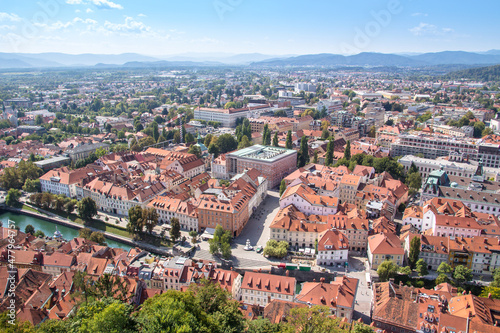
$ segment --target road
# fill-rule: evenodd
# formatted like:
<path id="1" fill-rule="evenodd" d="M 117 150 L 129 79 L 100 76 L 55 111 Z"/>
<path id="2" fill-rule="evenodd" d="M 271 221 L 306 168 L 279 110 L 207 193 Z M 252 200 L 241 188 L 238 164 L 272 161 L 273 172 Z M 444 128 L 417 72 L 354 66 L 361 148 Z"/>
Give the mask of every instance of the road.
<path id="1" fill-rule="evenodd" d="M 247 239 L 250 240 L 250 244 L 255 248 L 259 245 L 265 246 L 270 237 L 270 231 L 269 227 L 274 218 L 277 214 L 279 210 L 279 193 L 274 190 L 269 190 L 267 196 L 249 220 L 240 235 L 232 240 L 232 256 L 231 261 L 234 267 L 243 268 L 269 268 L 271 263 L 279 262 L 279 260 L 269 259 L 254 251 L 244 251 Z M 200 248 L 193 256 L 195 258 L 210 260 L 215 260 L 219 261 L 218 258 L 212 256 L 209 252 L 208 240 L 199 242 Z"/>
<path id="2" fill-rule="evenodd" d="M 357 320 L 358 318 L 362 318 L 363 322 L 368 324 L 372 321 L 370 319 L 371 305 L 373 294 L 372 289 L 368 287 L 366 279 L 366 273 L 369 272 L 368 267 L 368 259 L 364 257 L 350 256 L 349 261 L 349 270 L 347 276 L 353 277 L 359 280 L 355 301 L 353 320 Z"/>

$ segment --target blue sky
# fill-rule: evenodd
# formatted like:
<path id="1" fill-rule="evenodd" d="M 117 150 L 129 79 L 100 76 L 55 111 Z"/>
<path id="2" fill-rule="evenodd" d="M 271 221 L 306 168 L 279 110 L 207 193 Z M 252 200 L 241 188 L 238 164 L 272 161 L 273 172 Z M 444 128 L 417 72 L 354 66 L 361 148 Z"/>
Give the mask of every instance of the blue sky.
<path id="1" fill-rule="evenodd" d="M 500 1 L 396 0 L 353 0 L 349 1 L 331 0 L 288 1 L 278 0 L 29 0 L 16 1 L 0 0 L 0 52 L 24 52 L 28 53 L 49 52 L 114 54 L 128 52 L 134 52 L 149 55 L 165 55 L 189 53 L 241 53 L 288 54 L 382 52 L 386 53 L 409 52 L 431 52 L 447 50 L 483 51 L 491 49 L 500 49 L 499 24 Z"/>

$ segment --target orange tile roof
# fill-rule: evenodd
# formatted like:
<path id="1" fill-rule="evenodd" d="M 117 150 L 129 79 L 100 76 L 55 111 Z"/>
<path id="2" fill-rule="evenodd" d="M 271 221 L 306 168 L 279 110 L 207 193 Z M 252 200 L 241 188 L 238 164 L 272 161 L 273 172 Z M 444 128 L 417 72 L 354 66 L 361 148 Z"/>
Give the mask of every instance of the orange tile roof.
<path id="1" fill-rule="evenodd" d="M 240 289 L 248 289 L 256 291 L 262 291 L 281 294 L 293 296 L 295 292 L 295 286 L 296 282 L 295 278 L 291 277 L 274 275 L 270 274 L 262 273 L 251 272 L 247 271 L 244 276 L 242 284 Z"/>

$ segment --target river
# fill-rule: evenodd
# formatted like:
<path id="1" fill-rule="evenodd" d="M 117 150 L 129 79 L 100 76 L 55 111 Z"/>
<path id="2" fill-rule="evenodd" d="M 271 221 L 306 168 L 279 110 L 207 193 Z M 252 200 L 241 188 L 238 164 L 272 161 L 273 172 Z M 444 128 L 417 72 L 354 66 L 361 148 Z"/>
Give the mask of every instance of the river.
<path id="1" fill-rule="evenodd" d="M 19 230 L 24 232 L 26 226 L 30 224 L 37 230 L 43 231 L 46 236 L 53 236 L 57 225 L 57 229 L 62 233 L 64 239 L 69 240 L 75 237 L 78 237 L 78 230 L 76 229 L 61 225 L 37 218 L 20 214 L 9 212 L 5 212 L 0 215 L 0 221 L 2 221 L 2 225 L 6 227 L 8 223 L 8 219 L 16 222 L 15 224 L 21 229 Z M 120 248 L 128 250 L 132 247 L 123 243 L 108 239 L 106 239 L 107 245 L 114 248 Z"/>

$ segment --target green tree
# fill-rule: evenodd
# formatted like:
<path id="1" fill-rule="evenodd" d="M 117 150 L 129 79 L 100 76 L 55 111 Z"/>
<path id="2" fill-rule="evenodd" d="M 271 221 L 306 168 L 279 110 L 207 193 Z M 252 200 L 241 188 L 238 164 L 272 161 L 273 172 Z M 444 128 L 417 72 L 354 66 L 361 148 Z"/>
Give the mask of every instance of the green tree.
<path id="1" fill-rule="evenodd" d="M 158 127 L 158 123 L 155 121 L 154 120 L 151 124 L 152 132 L 152 136 L 155 142 L 158 142 L 159 136 L 160 136 Z"/>
<path id="2" fill-rule="evenodd" d="M 16 205 L 19 201 L 20 196 L 21 198 L 21 193 L 19 190 L 12 188 L 11 187 L 8 191 L 5 202 L 7 206 L 12 206 Z"/>
<path id="3" fill-rule="evenodd" d="M 189 233 L 190 238 L 191 236 L 191 240 L 192 244 L 196 244 L 197 240 L 198 234 L 195 230 L 192 230 Z"/>
<path id="4" fill-rule="evenodd" d="M 340 319 L 331 317 L 331 310 L 326 306 L 314 306 L 312 307 L 308 307 L 294 308 L 290 310 L 286 327 L 291 332 L 316 333 L 333 332 L 343 332 L 340 328 L 341 324 Z"/>
<path id="5" fill-rule="evenodd" d="M 349 332 L 352 333 L 372 333 L 374 332 L 372 328 L 369 326 L 362 323 L 357 322 L 355 323 L 354 323 L 351 331 Z"/>
<path id="6" fill-rule="evenodd" d="M 74 199 L 69 201 L 64 204 L 64 210 L 65 210 L 67 214 L 71 214 L 74 210 L 78 202 Z"/>
<path id="7" fill-rule="evenodd" d="M 271 143 L 271 133 L 269 129 L 267 122 L 264 126 L 262 138 L 263 145 L 269 146 Z"/>
<path id="8" fill-rule="evenodd" d="M 421 247 L 421 241 L 419 236 L 414 236 L 410 242 L 410 248 L 408 258 L 409 264 L 412 269 L 414 269 L 417 261 L 419 260 L 420 251 Z"/>
<path id="9" fill-rule="evenodd" d="M 226 153 L 237 149 L 238 144 L 235 138 L 230 134 L 226 133 L 219 136 L 217 140 L 217 144 L 221 153 Z"/>
<path id="10" fill-rule="evenodd" d="M 493 272 L 493 280 L 490 284 L 490 286 L 495 287 L 500 287 L 500 268 L 496 268 Z"/>
<path id="11" fill-rule="evenodd" d="M 36 333 L 66 333 L 70 331 L 70 326 L 69 328 L 70 321 L 68 320 L 50 319 L 52 320 L 46 320 L 40 324 L 39 325 L 36 330 Z"/>
<path id="12" fill-rule="evenodd" d="M 409 275 L 407 276 L 411 275 L 412 271 L 413 270 L 409 267 L 411 266 L 407 266 L 403 267 L 400 267 L 399 269 L 399 273 L 405 275 Z"/>
<path id="13" fill-rule="evenodd" d="M 286 141 L 286 148 L 288 149 L 292 149 L 293 147 L 292 136 L 292 132 L 290 129 L 287 134 Z"/>
<path id="14" fill-rule="evenodd" d="M 317 164 L 318 162 L 318 151 L 316 150 L 315 152 L 314 150 L 313 159 L 312 163 Z"/>
<path id="15" fill-rule="evenodd" d="M 367 137 L 375 138 L 376 136 L 376 130 L 375 126 L 372 126 L 367 134 L 369 136 Z"/>
<path id="16" fill-rule="evenodd" d="M 209 240 L 209 250 L 211 254 L 217 255 L 221 255 L 225 259 L 229 259 L 231 256 L 231 247 L 230 245 L 231 235 L 230 231 L 223 229 L 221 225 L 218 224 L 215 229 L 213 238 Z"/>
<path id="17" fill-rule="evenodd" d="M 398 265 L 391 260 L 386 260 L 379 265 L 377 269 L 377 273 L 381 282 L 384 282 L 389 280 L 389 278 L 393 278 L 397 273 L 399 269 Z"/>
<path id="18" fill-rule="evenodd" d="M 248 147 L 250 147 L 252 144 L 249 140 L 247 136 L 245 135 L 243 135 L 239 144 L 238 145 L 238 149 L 242 149 Z"/>
<path id="19" fill-rule="evenodd" d="M 240 310 L 239 309 L 239 302 L 232 300 L 232 296 L 218 284 L 206 279 L 202 279 L 199 283 L 190 285 L 188 291 L 193 293 L 195 296 L 195 301 L 201 309 L 213 319 L 216 326 L 212 331 L 221 332 L 240 332 L 244 331 L 244 319 Z"/>
<path id="20" fill-rule="evenodd" d="M 280 188 L 279 192 L 280 196 L 280 198 L 286 189 L 286 183 L 284 179 L 283 179 L 280 184 Z"/>
<path id="21" fill-rule="evenodd" d="M 322 131 L 322 133 L 321 138 L 327 140 L 330 135 L 330 133 L 327 128 L 324 128 Z"/>
<path id="22" fill-rule="evenodd" d="M 86 239 L 89 239 L 92 233 L 92 231 L 88 228 L 81 228 L 79 231 L 79 237 Z"/>
<path id="23" fill-rule="evenodd" d="M 407 183 L 410 188 L 414 190 L 419 190 L 421 186 L 422 182 L 422 180 L 421 176 L 419 172 L 415 172 L 417 173 L 409 173 L 407 179 Z"/>
<path id="24" fill-rule="evenodd" d="M 38 126 L 43 124 L 43 117 L 40 115 L 36 115 L 35 120 L 35 125 L 37 125 Z"/>
<path id="25" fill-rule="evenodd" d="M 154 145 L 156 142 L 153 137 L 149 136 L 147 136 L 145 137 L 140 139 L 138 143 L 141 149 L 143 149 L 146 147 Z"/>
<path id="26" fill-rule="evenodd" d="M 450 281 L 449 277 L 445 274 L 439 274 L 435 281 L 436 285 L 443 283 L 450 283 Z"/>
<path id="27" fill-rule="evenodd" d="M 471 281 L 473 277 L 472 271 L 471 269 L 467 267 L 462 265 L 458 265 L 457 267 L 456 265 L 453 275 L 453 279 L 460 285 L 466 284 L 464 283 L 470 281 Z"/>
<path id="28" fill-rule="evenodd" d="M 453 271 L 452 267 L 448 264 L 445 262 L 441 262 L 437 269 L 437 273 L 442 274 L 450 275 Z"/>
<path id="29" fill-rule="evenodd" d="M 219 148 L 217 144 L 215 143 L 211 143 L 208 147 L 208 152 L 214 156 L 214 158 L 217 158 L 219 155 Z"/>
<path id="30" fill-rule="evenodd" d="M 34 235 L 36 237 L 44 238 L 45 236 L 44 232 L 40 230 L 37 230 Z"/>
<path id="31" fill-rule="evenodd" d="M 247 333 L 278 333 L 282 332 L 284 333 L 284 330 L 280 324 L 277 324 L 271 323 L 269 319 L 265 318 L 260 318 L 253 320 L 247 322 Z"/>
<path id="32" fill-rule="evenodd" d="M 419 171 L 415 164 L 412 162 L 410 167 L 408 171 L 409 175 L 411 173 L 414 173 L 419 172 Z"/>
<path id="33" fill-rule="evenodd" d="M 75 331 L 85 333 L 100 333 L 117 332 L 129 333 L 137 332 L 136 323 L 132 315 L 131 316 L 133 308 L 132 306 L 111 298 L 104 298 L 106 299 L 96 300 L 82 305 L 78 310 L 76 314 L 71 321 L 71 328 Z"/>
<path id="34" fill-rule="evenodd" d="M 271 239 L 272 240 L 268 240 L 264 249 L 263 254 L 270 257 L 283 258 L 288 254 L 289 244 L 287 241 L 278 241 Z"/>
<path id="35" fill-rule="evenodd" d="M 199 159 L 200 158 L 202 157 L 202 153 L 200 147 L 197 145 L 191 145 L 191 146 L 188 151 L 188 153 L 196 155 Z"/>
<path id="36" fill-rule="evenodd" d="M 12 319 L 8 315 L 8 311 L 3 311 L 5 312 L 0 313 L 0 332 L 5 333 L 33 333 L 35 332 L 32 324 L 28 321 L 20 322 L 16 319 Z"/>
<path id="37" fill-rule="evenodd" d="M 183 142 L 189 143 L 194 142 L 196 141 L 193 135 L 194 134 L 192 134 L 188 132 L 189 133 L 186 133 L 185 137 L 185 141 Z"/>
<path id="38" fill-rule="evenodd" d="M 25 231 L 23 231 L 27 234 L 29 234 L 34 235 L 35 231 L 35 228 L 30 224 L 29 224 L 25 227 Z"/>
<path id="39" fill-rule="evenodd" d="M 22 188 L 23 190 L 24 191 L 29 193 L 40 192 L 41 190 L 41 184 L 40 179 L 36 179 L 34 180 L 27 178 Z"/>
<path id="40" fill-rule="evenodd" d="M 89 197 L 86 197 L 79 201 L 77 205 L 79 216 L 86 221 L 88 221 L 92 219 L 96 214 L 97 216 L 97 206 L 94 200 Z"/>
<path id="41" fill-rule="evenodd" d="M 96 232 L 92 232 L 89 238 L 88 238 L 89 240 L 97 243 L 100 245 L 106 245 L 106 240 L 103 233 L 102 232 L 94 231 Z"/>
<path id="42" fill-rule="evenodd" d="M 428 274 L 429 273 L 428 270 L 427 263 L 422 259 L 418 259 L 416 263 L 415 264 L 415 269 L 419 276 L 424 276 Z"/>
<path id="43" fill-rule="evenodd" d="M 297 167 L 299 168 L 305 166 L 309 161 L 309 157 L 308 140 L 306 136 L 303 136 L 301 140 L 300 147 L 297 158 Z"/>
<path id="44" fill-rule="evenodd" d="M 152 333 L 163 332 L 167 333 L 188 332 L 210 332 L 210 322 L 205 312 L 201 309 L 192 292 L 184 292 L 173 290 L 169 290 L 162 294 L 146 300 L 137 316 L 137 321 L 140 327 L 142 333 Z"/>
<path id="45" fill-rule="evenodd" d="M 344 157 L 346 160 L 350 160 L 351 158 L 350 139 L 349 141 L 348 139 L 344 152 Z"/>
<path id="46" fill-rule="evenodd" d="M 179 219 L 174 217 L 175 218 L 171 218 L 170 223 L 171 224 L 170 235 L 171 240 L 174 242 L 181 236 L 180 229 L 180 224 Z"/>
<path id="47" fill-rule="evenodd" d="M 278 132 L 275 132 L 275 136 L 274 134 L 272 144 L 274 147 L 279 147 Z"/>
<path id="48" fill-rule="evenodd" d="M 135 235 L 137 235 L 142 232 L 145 225 L 145 221 L 143 219 L 143 214 L 141 206 L 135 206 L 131 208 L 130 208 L 128 212 L 129 220 L 127 227 L 128 230 Z"/>
<path id="49" fill-rule="evenodd" d="M 334 142 L 333 140 L 329 140 L 327 145 L 327 149 L 325 157 L 325 163 L 323 163 L 327 166 L 331 166 L 333 164 L 334 150 Z"/>
<path id="50" fill-rule="evenodd" d="M 489 286 L 484 287 L 479 296 L 482 297 L 490 297 L 496 299 L 500 299 L 500 288 L 498 287 L 492 287 L 491 285 Z"/>
<path id="51" fill-rule="evenodd" d="M 181 142 L 181 139 L 179 131 L 175 131 L 174 136 L 173 134 L 173 139 L 176 144 L 177 142 L 177 144 Z"/>

